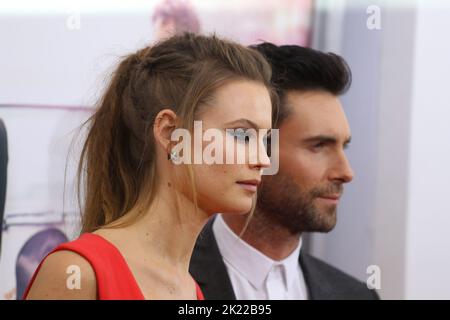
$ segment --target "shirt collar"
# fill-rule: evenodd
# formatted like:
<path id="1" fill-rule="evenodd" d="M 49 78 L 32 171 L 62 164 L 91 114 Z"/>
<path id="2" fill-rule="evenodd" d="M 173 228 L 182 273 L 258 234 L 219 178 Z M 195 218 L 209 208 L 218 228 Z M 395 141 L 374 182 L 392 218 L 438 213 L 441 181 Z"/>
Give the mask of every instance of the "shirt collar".
<path id="1" fill-rule="evenodd" d="M 227 225 L 220 214 L 218 214 L 213 225 L 213 230 L 219 249 L 224 260 L 230 265 L 246 279 L 256 288 L 262 288 L 267 277 L 272 268 L 277 265 L 282 265 L 286 273 L 283 278 L 285 286 L 288 290 L 292 279 L 298 279 L 299 262 L 298 259 L 300 252 L 302 243 L 301 238 L 297 247 L 288 257 L 280 261 L 276 261 L 270 258 L 251 246 L 236 235 Z"/>

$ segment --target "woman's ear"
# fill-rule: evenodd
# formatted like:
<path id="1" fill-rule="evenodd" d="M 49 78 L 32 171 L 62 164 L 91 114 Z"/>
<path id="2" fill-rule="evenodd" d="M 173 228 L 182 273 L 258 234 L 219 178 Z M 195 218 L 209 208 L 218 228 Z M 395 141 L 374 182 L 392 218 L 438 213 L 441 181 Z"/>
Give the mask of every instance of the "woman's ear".
<path id="1" fill-rule="evenodd" d="M 167 152 L 169 151 L 171 143 L 171 136 L 172 132 L 176 129 L 177 125 L 178 118 L 174 111 L 167 109 L 162 109 L 157 115 L 155 119 L 153 127 L 153 131 L 155 142 L 163 148 Z"/>

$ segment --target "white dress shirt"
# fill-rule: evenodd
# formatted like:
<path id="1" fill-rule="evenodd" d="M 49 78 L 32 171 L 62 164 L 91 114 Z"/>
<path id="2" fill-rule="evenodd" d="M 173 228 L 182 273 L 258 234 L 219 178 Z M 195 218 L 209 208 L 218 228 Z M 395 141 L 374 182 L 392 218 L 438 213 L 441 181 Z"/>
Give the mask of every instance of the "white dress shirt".
<path id="1" fill-rule="evenodd" d="M 213 224 L 213 230 L 217 243 L 225 264 L 237 299 L 240 300 L 275 300 L 279 299 L 292 300 L 307 300 L 307 288 L 299 262 L 299 257 L 301 246 L 301 237 L 298 246 L 286 259 L 279 261 L 273 260 L 254 248 L 238 237 L 228 226 L 222 218 L 221 214 L 217 214 L 216 218 Z"/>

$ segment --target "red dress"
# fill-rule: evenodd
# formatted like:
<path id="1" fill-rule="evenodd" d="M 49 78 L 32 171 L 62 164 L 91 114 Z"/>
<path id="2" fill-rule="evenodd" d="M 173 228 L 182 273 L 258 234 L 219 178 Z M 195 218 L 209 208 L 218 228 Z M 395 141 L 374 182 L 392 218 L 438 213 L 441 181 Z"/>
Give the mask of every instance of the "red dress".
<path id="1" fill-rule="evenodd" d="M 121 253 L 114 245 L 102 237 L 98 235 L 90 233 L 84 233 L 76 240 L 64 243 L 55 248 L 49 255 L 57 251 L 66 250 L 74 252 L 86 259 L 90 264 L 95 272 L 97 285 L 97 299 L 102 300 L 144 300 L 144 296 L 141 291 L 133 275 Z M 24 294 L 23 299 L 25 299 L 45 259 L 45 257 L 36 270 Z M 196 284 L 197 300 L 204 300 L 204 297 L 197 283 Z"/>

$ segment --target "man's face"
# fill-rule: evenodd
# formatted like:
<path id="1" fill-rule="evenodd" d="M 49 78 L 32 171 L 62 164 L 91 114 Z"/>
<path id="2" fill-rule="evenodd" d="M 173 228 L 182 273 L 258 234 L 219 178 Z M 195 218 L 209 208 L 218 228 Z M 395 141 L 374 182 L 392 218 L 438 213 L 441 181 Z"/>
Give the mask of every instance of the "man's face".
<path id="1" fill-rule="evenodd" d="M 280 168 L 278 174 L 273 176 L 264 176 L 258 195 L 257 214 L 263 214 L 270 220 L 286 228 L 293 234 L 305 231 L 327 232 L 333 229 L 336 223 L 336 209 L 343 191 L 343 185 L 351 181 L 354 176 L 344 151 L 351 138 L 349 125 L 342 107 L 337 97 L 325 91 L 289 91 L 286 96 L 285 102 L 290 113 L 280 126 L 280 137 L 279 152 Z"/>

